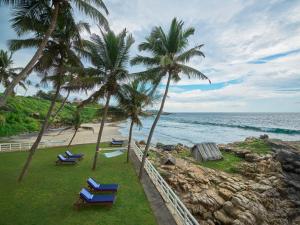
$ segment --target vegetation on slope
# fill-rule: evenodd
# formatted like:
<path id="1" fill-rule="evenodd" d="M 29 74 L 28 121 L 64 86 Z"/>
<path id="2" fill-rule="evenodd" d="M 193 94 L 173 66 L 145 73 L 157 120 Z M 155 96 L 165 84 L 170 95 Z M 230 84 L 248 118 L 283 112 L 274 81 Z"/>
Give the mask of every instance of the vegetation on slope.
<path id="1" fill-rule="evenodd" d="M 222 152 L 223 158 L 222 160 L 213 161 L 209 161 L 198 163 L 202 166 L 207 167 L 213 169 L 221 170 L 225 172 L 232 173 L 238 172 L 237 171 L 237 166 L 243 159 L 237 156 L 232 153 L 226 152 Z"/>
<path id="2" fill-rule="evenodd" d="M 203 166 L 214 169 L 216 169 L 231 173 L 238 172 L 238 164 L 243 161 L 244 161 L 244 159 L 237 156 L 234 153 L 222 151 L 223 159 L 221 160 L 215 161 L 201 162 L 200 165 Z M 262 155 L 267 154 L 271 152 L 271 148 L 268 144 L 268 143 L 263 140 L 259 139 L 252 139 L 254 140 L 250 140 L 236 143 L 236 147 L 245 150 L 249 150 L 253 153 L 258 153 L 256 154 Z"/>
<path id="3" fill-rule="evenodd" d="M 222 151 L 223 159 L 214 161 L 198 162 L 195 161 L 196 164 L 213 169 L 215 169 L 230 173 L 234 173 L 238 172 L 238 165 L 245 160 L 231 152 L 228 152 Z M 252 139 L 254 140 L 249 140 L 235 143 L 234 146 L 238 149 L 246 150 L 250 150 L 252 153 L 256 153 L 260 155 L 262 155 L 267 154 L 271 152 L 271 148 L 267 142 L 263 140 L 259 139 Z M 189 149 L 187 149 L 176 153 L 174 153 L 176 157 L 185 158 L 193 157 L 192 156 Z M 155 158 L 154 154 L 150 154 L 149 158 Z"/>
<path id="4" fill-rule="evenodd" d="M 5 109 L 0 111 L 0 136 L 7 136 L 19 134 L 21 133 L 39 131 L 42 121 L 44 120 L 51 101 L 33 97 L 14 96 L 16 97 L 10 97 L 6 106 Z M 54 119 L 52 125 L 65 125 L 70 124 L 74 113 L 76 109 L 76 104 L 67 103 L 60 112 Z M 96 119 L 100 106 L 96 104 L 92 104 L 94 105 L 89 105 L 82 110 L 82 115 L 81 115 L 83 122 L 90 122 Z M 61 103 L 57 102 L 55 108 L 55 112 L 61 104 Z"/>
<path id="5" fill-rule="evenodd" d="M 76 165 L 72 166 L 55 166 L 56 156 L 66 150 L 62 147 L 37 151 L 27 178 L 22 184 L 17 184 L 16 181 L 18 174 L 28 153 L 24 152 L 1 153 L 0 158 L 1 162 L 0 167 L 0 178 L 6 185 L 0 185 L 0 204 L 1 210 L 0 225 L 20 225 L 27 224 L 54 225 L 58 224 L 63 225 L 75 224 L 102 225 L 132 225 L 136 224 L 151 225 L 156 225 L 155 219 L 142 187 L 139 182 L 131 163 L 126 163 L 126 154 L 112 158 L 106 158 L 100 153 L 101 164 L 96 173 L 91 171 L 91 163 L 93 156 L 95 145 L 91 144 L 85 145 L 72 146 L 72 150 L 75 154 L 80 152 L 85 154 L 85 158 Z M 103 206 L 92 206 L 84 208 L 78 211 L 73 208 L 73 203 L 77 200 L 79 191 L 84 187 L 87 187 L 86 179 L 91 176 L 102 183 L 118 183 L 120 186 L 115 204 L 111 208 Z M 101 147 L 105 147 L 102 143 Z"/>
<path id="6" fill-rule="evenodd" d="M 269 144 L 265 141 L 260 139 L 253 139 L 253 140 L 241 142 L 238 143 L 237 146 L 243 149 L 248 150 L 249 150 L 254 153 L 261 154 L 267 154 L 271 152 L 271 148 Z"/>

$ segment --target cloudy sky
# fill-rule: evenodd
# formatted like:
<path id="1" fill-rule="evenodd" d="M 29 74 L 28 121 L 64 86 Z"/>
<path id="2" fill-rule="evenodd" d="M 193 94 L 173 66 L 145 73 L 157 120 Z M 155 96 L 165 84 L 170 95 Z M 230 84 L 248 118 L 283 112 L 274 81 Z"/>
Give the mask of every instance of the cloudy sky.
<path id="1" fill-rule="evenodd" d="M 166 111 L 229 112 L 300 112 L 300 1 L 294 0 L 260 0 L 256 1 L 250 0 L 245 1 L 241 0 L 213 0 L 207 1 L 203 0 L 130 0 L 126 1 L 118 0 L 107 0 L 105 2 L 110 12 L 108 18 L 113 30 L 119 31 L 126 27 L 133 35 L 136 41 L 131 53 L 133 56 L 138 52 L 136 47 L 149 33 L 153 26 L 160 25 L 167 28 L 173 17 L 181 18 L 186 25 L 195 27 L 196 32 L 190 41 L 190 46 L 203 43 L 205 45 L 202 49 L 206 56 L 204 59 L 196 58 L 189 64 L 200 70 L 211 79 L 212 84 L 198 80 L 189 80 L 183 77 L 180 82 L 172 84 L 166 106 Z M 10 11 L 2 7 L 0 11 L 0 48 L 7 49 L 6 40 L 17 37 L 9 25 Z M 23 50 L 14 54 L 15 66 L 23 66 L 32 56 L 33 50 Z M 98 29 L 92 21 L 92 30 L 97 33 Z M 26 94 L 31 94 L 36 91 L 33 87 Z M 22 89 L 18 87 L 18 94 L 25 94 Z M 130 68 L 131 72 L 143 68 Z M 31 80 L 38 82 L 33 74 Z"/>

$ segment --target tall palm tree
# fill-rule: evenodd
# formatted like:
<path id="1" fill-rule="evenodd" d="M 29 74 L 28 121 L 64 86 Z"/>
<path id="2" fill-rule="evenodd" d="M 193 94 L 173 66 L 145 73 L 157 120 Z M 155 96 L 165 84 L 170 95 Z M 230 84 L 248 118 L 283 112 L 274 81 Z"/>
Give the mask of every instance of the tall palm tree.
<path id="1" fill-rule="evenodd" d="M 146 84 L 144 83 L 141 84 L 138 80 L 134 80 L 134 81 L 128 84 L 124 84 L 120 89 L 116 96 L 119 103 L 118 106 L 123 112 L 127 118 L 130 118 L 130 125 L 128 141 L 127 160 L 127 164 L 129 161 L 129 156 L 131 144 L 133 126 L 136 125 L 140 127 L 143 126 L 139 116 L 144 116 L 146 115 L 143 110 L 148 106 L 152 104 L 156 100 L 158 99 L 159 95 L 154 95 L 154 91 L 150 88 L 146 88 Z"/>
<path id="2" fill-rule="evenodd" d="M 6 88 L 10 85 L 11 81 L 12 80 L 17 76 L 17 72 L 21 70 L 23 68 L 13 68 L 13 66 L 12 53 L 7 52 L 9 51 L 0 50 L 0 83 L 4 86 L 2 87 Z M 24 82 L 24 79 L 19 82 L 19 85 L 27 91 L 26 84 L 29 85 L 28 83 L 29 81 Z"/>
<path id="3" fill-rule="evenodd" d="M 106 32 L 101 31 L 101 36 L 95 34 L 91 36 L 91 41 L 86 43 L 86 50 L 82 54 L 90 60 L 94 67 L 87 70 L 90 76 L 85 79 L 82 85 L 91 88 L 98 87 L 96 91 L 87 99 L 82 103 L 85 104 L 88 102 L 96 101 L 101 98 L 106 98 L 105 104 L 101 120 L 100 128 L 97 140 L 94 158 L 92 168 L 94 171 L 96 168 L 98 154 L 102 135 L 111 97 L 115 95 L 119 89 L 122 82 L 126 81 L 129 75 L 126 67 L 129 60 L 129 50 L 134 42 L 133 36 L 127 34 L 126 29 L 117 34 L 110 30 Z"/>
<path id="4" fill-rule="evenodd" d="M 12 20 L 12 26 L 16 31 L 19 36 L 33 32 L 38 34 L 40 39 L 35 53 L 31 59 L 5 90 L 4 94 L 0 98 L 0 107 L 5 105 L 7 98 L 13 91 L 16 85 L 30 73 L 35 65 L 42 55 L 48 41 L 56 27 L 58 18 L 60 11 L 68 9 L 71 14 L 73 13 L 74 7 L 96 21 L 101 25 L 108 26 L 107 21 L 102 13 L 97 8 L 104 10 L 107 15 L 108 11 L 102 0 L 74 0 L 70 1 L 62 0 L 0 0 L 0 5 L 9 5 L 14 6 L 14 14 Z M 38 31 L 39 26 L 42 28 L 43 32 Z M 34 43 L 32 46 L 37 47 Z M 44 27 L 46 27 L 46 31 L 44 31 Z M 73 19 L 74 15 L 72 15 Z"/>
<path id="5" fill-rule="evenodd" d="M 51 101 L 51 103 L 44 121 L 37 137 L 29 152 L 28 157 L 17 181 L 21 181 L 27 172 L 33 156 L 41 140 L 44 133 L 48 126 L 50 118 L 60 91 L 65 82 L 70 80 L 68 76 L 74 74 L 69 72 L 70 68 L 74 68 L 83 67 L 79 57 L 76 52 L 77 49 L 81 47 L 82 41 L 80 35 L 80 31 L 83 29 L 88 29 L 88 25 L 82 22 L 78 24 L 76 24 L 68 10 L 64 11 L 61 10 L 58 19 L 57 27 L 52 34 L 52 39 L 48 41 L 41 58 L 39 60 L 34 69 L 43 77 L 41 82 L 51 82 L 55 91 L 54 95 Z M 26 40 L 15 40 L 10 44 L 18 48 L 27 47 L 28 39 Z M 31 39 L 30 42 L 38 44 L 35 39 Z"/>
<path id="6" fill-rule="evenodd" d="M 149 54 L 147 56 L 139 55 L 132 59 L 131 64 L 134 65 L 141 64 L 146 66 L 147 70 L 137 73 L 140 78 L 151 81 L 156 87 L 161 83 L 162 79 L 166 78 L 167 80 L 164 93 L 159 110 L 153 123 L 148 137 L 139 173 L 139 178 L 142 178 L 145 161 L 151 142 L 152 137 L 157 123 L 162 113 L 167 96 L 171 80 L 178 82 L 181 78 L 183 76 L 190 78 L 208 79 L 203 73 L 196 69 L 186 65 L 190 60 L 192 58 L 196 56 L 204 57 L 203 51 L 199 51 L 203 45 L 198 45 L 192 48 L 188 49 L 188 38 L 194 34 L 195 29 L 191 27 L 184 29 L 184 23 L 174 18 L 171 23 L 169 30 L 165 32 L 162 27 L 154 27 L 150 35 L 145 39 L 147 40 L 139 45 L 139 51 L 145 51 Z"/>

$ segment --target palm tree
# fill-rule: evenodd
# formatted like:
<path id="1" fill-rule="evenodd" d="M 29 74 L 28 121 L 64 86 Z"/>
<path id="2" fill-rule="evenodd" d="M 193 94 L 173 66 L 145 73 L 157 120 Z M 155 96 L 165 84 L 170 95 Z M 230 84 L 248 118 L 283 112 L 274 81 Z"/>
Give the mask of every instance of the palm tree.
<path id="1" fill-rule="evenodd" d="M 9 51 L 0 50 L 0 83 L 4 86 L 2 87 L 6 88 L 10 85 L 11 81 L 12 80 L 17 76 L 17 72 L 23 68 L 13 68 L 12 65 L 13 67 L 12 53 L 7 52 Z M 19 85 L 27 91 L 26 84 L 29 85 L 28 81 L 27 80 L 25 85 L 24 80 L 24 79 L 19 82 Z"/>
<path id="2" fill-rule="evenodd" d="M 77 109 L 74 113 L 71 123 L 71 125 L 67 127 L 60 131 L 58 135 L 64 131 L 72 129 L 74 129 L 74 132 L 67 147 L 69 149 L 79 129 L 91 130 L 94 134 L 94 130 L 93 127 L 82 126 L 81 111 L 82 107 L 78 108 Z"/>
<path id="3" fill-rule="evenodd" d="M 104 10 L 107 15 L 108 11 L 102 0 L 72 0 L 74 1 L 59 0 L 0 0 L 0 5 L 10 5 L 14 7 L 14 15 L 12 19 L 12 26 L 16 31 L 19 36 L 33 32 L 38 34 L 40 39 L 37 44 L 31 44 L 31 46 L 37 46 L 37 50 L 31 59 L 5 90 L 4 94 L 0 98 L 0 107 L 5 105 L 7 98 L 13 91 L 15 87 L 22 79 L 26 78 L 42 55 L 47 43 L 56 27 L 60 11 L 64 11 L 68 10 L 70 14 L 72 14 L 75 6 L 80 11 L 97 21 L 99 24 L 108 27 L 107 21 L 102 13 L 97 8 Z M 38 31 L 39 26 L 42 28 L 43 32 Z M 45 26 L 47 30 L 43 30 Z M 30 42 L 26 44 L 30 46 Z M 73 19 L 74 15 L 72 15 Z"/>
<path id="4" fill-rule="evenodd" d="M 71 92 L 72 91 L 68 90 L 67 93 L 66 97 L 65 97 L 60 106 L 52 116 L 53 120 L 54 120 L 59 113 L 63 108 L 68 99 Z"/>
<path id="5" fill-rule="evenodd" d="M 186 29 L 183 28 L 184 23 L 174 18 L 172 21 L 168 32 L 165 32 L 162 27 L 154 27 L 150 35 L 145 39 L 147 40 L 139 45 L 139 51 L 146 51 L 149 55 L 146 56 L 138 55 L 130 61 L 132 65 L 142 64 L 146 66 L 147 70 L 136 74 L 142 79 L 151 81 L 156 87 L 161 83 L 162 79 L 167 78 L 167 81 L 164 93 L 159 110 L 153 123 L 148 137 L 139 173 L 139 178 L 142 179 L 143 170 L 148 151 L 150 146 L 152 137 L 157 123 L 163 110 L 167 96 L 171 80 L 178 82 L 183 75 L 189 78 L 209 79 L 205 75 L 198 70 L 185 64 L 189 62 L 194 56 L 204 57 L 203 51 L 199 51 L 203 45 L 198 45 L 192 48 L 188 49 L 188 38 L 194 34 L 195 29 L 191 27 Z"/>
<path id="6" fill-rule="evenodd" d="M 95 154 L 92 167 L 95 171 L 101 139 L 108 110 L 111 97 L 115 95 L 120 88 L 120 84 L 125 81 L 126 81 L 129 75 L 126 67 L 129 60 L 129 50 L 134 41 L 133 37 L 131 35 L 127 35 L 126 28 L 123 31 L 117 34 L 110 30 L 106 32 L 101 31 L 101 36 L 95 34 L 91 36 L 91 41 L 86 43 L 86 50 L 82 54 L 90 60 L 94 67 L 87 70 L 87 73 L 91 75 L 85 79 L 81 84 L 87 88 L 92 88 L 99 87 L 90 97 L 83 102 L 84 105 L 89 102 L 96 101 L 101 98 L 106 98 L 105 104 L 101 120 L 100 128 L 97 140 Z"/>
<path id="7" fill-rule="evenodd" d="M 153 91 L 149 87 L 147 90 L 145 82 L 141 84 L 138 80 L 134 80 L 134 81 L 128 84 L 124 84 L 120 89 L 116 96 L 119 103 L 119 107 L 123 112 L 127 118 L 130 118 L 130 125 L 128 142 L 127 161 L 128 164 L 129 160 L 129 153 L 131 145 L 132 133 L 133 126 L 136 124 L 137 126 L 141 127 L 142 125 L 140 118 L 140 116 L 145 116 L 144 109 L 158 99 L 159 96 L 155 95 Z"/>
<path id="8" fill-rule="evenodd" d="M 75 68 L 79 68 L 83 67 L 79 57 L 76 53 L 76 50 L 81 47 L 82 41 L 80 35 L 80 30 L 89 28 L 87 24 L 82 22 L 78 24 L 76 24 L 71 15 L 68 11 L 63 12 L 61 9 L 58 19 L 57 27 L 52 34 L 52 40 L 49 40 L 40 59 L 39 60 L 34 69 L 42 76 L 42 83 L 52 82 L 55 92 L 51 101 L 51 103 L 44 121 L 37 137 L 29 152 L 28 157 L 17 181 L 22 181 L 23 178 L 28 170 L 30 164 L 33 156 L 41 140 L 44 133 L 48 126 L 50 118 L 54 108 L 57 98 L 62 87 L 66 82 L 70 80 L 69 76 L 73 74 L 74 71 L 68 72 Z M 23 46 L 27 47 L 27 40 L 16 40 L 10 43 L 17 48 L 22 48 Z M 30 42 L 38 44 L 35 39 L 31 39 Z"/>

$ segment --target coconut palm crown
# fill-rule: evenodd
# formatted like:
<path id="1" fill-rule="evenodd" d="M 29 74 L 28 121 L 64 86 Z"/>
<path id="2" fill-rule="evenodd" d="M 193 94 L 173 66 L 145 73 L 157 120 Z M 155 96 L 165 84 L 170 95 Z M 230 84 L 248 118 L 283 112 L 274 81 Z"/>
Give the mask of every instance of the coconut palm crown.
<path id="1" fill-rule="evenodd" d="M 146 84 L 141 82 L 137 80 L 135 80 L 130 83 L 126 84 L 122 86 L 116 95 L 116 99 L 118 100 L 118 106 L 124 115 L 124 117 L 130 119 L 130 125 L 128 143 L 127 158 L 127 162 L 129 162 L 129 153 L 131 145 L 132 131 L 134 125 L 141 127 L 142 123 L 140 119 L 141 116 L 146 116 L 144 111 L 146 107 L 152 105 L 155 101 L 159 99 L 160 96 L 155 94 L 152 88 L 147 88 Z"/>
<path id="2" fill-rule="evenodd" d="M 186 64 L 193 58 L 197 56 L 204 57 L 204 54 L 201 50 L 204 44 L 199 44 L 192 48 L 188 48 L 189 44 L 188 40 L 190 36 L 194 34 L 195 29 L 191 27 L 184 29 L 184 25 L 183 21 L 178 21 L 175 17 L 171 23 L 169 30 L 165 32 L 162 27 L 154 27 L 152 31 L 145 41 L 138 46 L 139 50 L 148 54 L 146 55 L 138 55 L 131 60 L 131 65 L 144 65 L 147 69 L 144 71 L 134 74 L 142 80 L 151 81 L 153 85 L 157 87 L 165 77 L 167 80 L 165 90 L 159 111 L 150 130 L 141 166 L 139 177 L 141 178 L 145 161 L 151 142 L 155 127 L 163 110 L 169 87 L 171 80 L 176 82 L 180 81 L 182 77 L 202 79 L 203 80 L 209 80 L 203 73 L 196 69 L 187 65 Z"/>
<path id="3" fill-rule="evenodd" d="M 0 50 L 0 82 L 5 88 L 9 86 L 12 80 L 17 76 L 18 71 L 19 71 L 23 68 L 14 68 L 13 66 L 12 53 L 7 52 L 9 51 Z M 31 82 L 29 80 L 25 82 L 23 80 L 19 82 L 20 83 L 18 84 L 26 90 L 27 90 L 27 88 L 25 84 L 25 83 L 28 84 Z"/>

